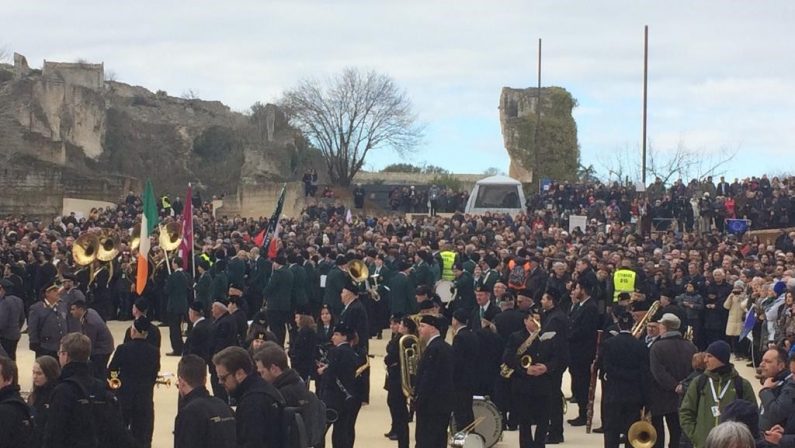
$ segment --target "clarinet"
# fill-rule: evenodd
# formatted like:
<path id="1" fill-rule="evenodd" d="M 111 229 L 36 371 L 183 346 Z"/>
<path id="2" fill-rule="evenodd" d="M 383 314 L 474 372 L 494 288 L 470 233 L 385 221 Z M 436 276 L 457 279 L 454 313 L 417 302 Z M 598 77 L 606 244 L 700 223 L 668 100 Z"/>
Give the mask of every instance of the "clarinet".
<path id="1" fill-rule="evenodd" d="M 586 433 L 590 434 L 592 426 L 594 402 L 595 400 L 595 391 L 596 387 L 599 355 L 599 351 L 603 334 L 603 330 L 597 330 L 596 351 L 595 357 L 591 365 L 590 374 L 590 382 L 588 394 L 588 398 L 586 420 Z"/>

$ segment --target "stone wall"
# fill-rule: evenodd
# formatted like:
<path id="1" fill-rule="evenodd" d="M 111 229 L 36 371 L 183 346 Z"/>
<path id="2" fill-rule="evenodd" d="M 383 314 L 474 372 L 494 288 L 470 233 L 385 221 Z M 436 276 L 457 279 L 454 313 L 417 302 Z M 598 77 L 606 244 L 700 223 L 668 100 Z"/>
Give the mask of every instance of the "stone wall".
<path id="1" fill-rule="evenodd" d="M 393 172 L 371 172 L 359 171 L 353 179 L 353 183 L 369 184 L 380 183 L 394 185 L 431 185 L 438 176 L 434 174 L 411 173 Z M 452 174 L 450 175 L 462 183 L 462 185 L 471 187 L 478 181 L 488 176 L 480 174 Z"/>
<path id="2" fill-rule="evenodd" d="M 104 64 L 74 63 L 70 63 L 50 62 L 45 60 L 43 64 L 42 73 L 44 79 L 49 82 L 58 83 L 58 82 L 70 85 L 75 85 L 98 90 L 104 88 Z"/>
<path id="3" fill-rule="evenodd" d="M 0 170 L 0 189 L 3 193 L 0 197 L 0 215 L 53 216 L 60 214 L 63 203 L 62 172 L 58 170 L 30 170 L 22 168 L 15 168 L 6 166 Z"/>

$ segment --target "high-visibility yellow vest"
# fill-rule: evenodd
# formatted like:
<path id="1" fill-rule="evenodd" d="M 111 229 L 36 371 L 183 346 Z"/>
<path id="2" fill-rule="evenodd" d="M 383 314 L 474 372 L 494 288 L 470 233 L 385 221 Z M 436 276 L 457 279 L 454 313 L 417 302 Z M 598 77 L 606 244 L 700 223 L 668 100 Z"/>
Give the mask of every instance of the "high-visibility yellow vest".
<path id="1" fill-rule="evenodd" d="M 452 281 L 454 279 L 454 275 L 452 269 L 453 265 L 455 261 L 456 253 L 452 251 L 442 251 L 440 254 L 443 263 L 441 277 L 444 280 Z"/>
<path id="2" fill-rule="evenodd" d="M 614 274 L 613 278 L 614 290 L 613 301 L 618 302 L 618 295 L 623 292 L 631 293 L 635 291 L 635 282 L 637 274 L 633 271 L 629 269 L 619 269 Z"/>
<path id="3" fill-rule="evenodd" d="M 169 199 L 167 196 L 163 196 L 161 199 L 162 208 L 165 209 L 171 208 L 171 204 Z"/>
<path id="4" fill-rule="evenodd" d="M 205 261 L 211 266 L 214 264 L 209 255 L 205 253 L 202 253 L 199 257 L 203 260 Z"/>

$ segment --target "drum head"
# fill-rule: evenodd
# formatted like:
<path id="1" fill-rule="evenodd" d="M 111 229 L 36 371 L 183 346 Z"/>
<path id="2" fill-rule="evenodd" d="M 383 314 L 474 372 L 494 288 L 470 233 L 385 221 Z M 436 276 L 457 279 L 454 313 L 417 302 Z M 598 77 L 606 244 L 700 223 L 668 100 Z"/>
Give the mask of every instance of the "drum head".
<path id="1" fill-rule="evenodd" d="M 443 303 L 448 303 L 452 301 L 454 296 L 450 290 L 453 286 L 453 282 L 446 280 L 441 280 L 436 283 L 434 291 L 440 298 Z"/>
<path id="2" fill-rule="evenodd" d="M 499 410 L 492 402 L 485 398 L 476 396 L 473 400 L 473 412 L 476 420 L 480 417 L 484 417 L 482 421 L 476 426 L 472 432 L 483 437 L 484 447 L 492 447 L 501 439 L 503 424 L 502 419 L 502 415 Z"/>
<path id="3" fill-rule="evenodd" d="M 485 442 L 482 436 L 476 433 L 468 433 L 464 439 L 462 447 L 465 448 L 485 448 Z"/>

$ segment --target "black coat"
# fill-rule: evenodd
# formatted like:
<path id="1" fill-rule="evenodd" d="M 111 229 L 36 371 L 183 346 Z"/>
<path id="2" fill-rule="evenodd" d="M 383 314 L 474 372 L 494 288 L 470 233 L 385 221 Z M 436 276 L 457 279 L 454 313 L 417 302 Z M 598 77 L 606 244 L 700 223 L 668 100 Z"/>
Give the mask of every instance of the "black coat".
<path id="1" fill-rule="evenodd" d="M 439 336 L 428 344 L 419 362 L 416 379 L 415 400 L 415 405 L 418 412 L 449 415 L 453 410 L 454 387 L 453 376 L 454 360 L 452 347 Z"/>
<path id="2" fill-rule="evenodd" d="M 11 448 L 28 447 L 32 433 L 33 420 L 28 409 L 27 405 L 19 395 L 19 385 L 10 385 L 0 389 L 0 448 Z"/>
<path id="3" fill-rule="evenodd" d="M 153 346 L 159 350 L 161 345 L 161 334 L 159 328 L 151 323 L 150 322 L 145 340 Z M 128 342 L 132 340 L 131 335 L 131 330 L 129 326 L 125 332 L 125 336 L 123 341 L 124 343 Z"/>
<path id="4" fill-rule="evenodd" d="M 595 357 L 597 332 L 599 328 L 600 320 L 595 300 L 592 297 L 583 304 L 581 303 L 574 306 L 570 314 L 569 330 L 568 334 L 570 361 L 573 366 L 575 364 L 580 366 L 589 365 Z"/>
<path id="5" fill-rule="evenodd" d="M 454 335 L 452 344 L 454 369 L 453 372 L 453 379 L 456 390 L 460 392 L 468 392 L 473 396 L 478 384 L 477 366 L 479 362 L 479 340 L 476 334 L 468 327 L 463 327 Z"/>
<path id="6" fill-rule="evenodd" d="M 469 326 L 474 330 L 480 329 L 481 327 L 480 306 L 475 303 L 475 307 L 472 312 L 469 323 Z M 490 301 L 486 309 L 485 316 L 490 317 L 495 316 L 500 313 L 500 309 L 495 303 Z"/>
<path id="7" fill-rule="evenodd" d="M 358 348 L 362 350 L 366 353 L 369 347 L 369 326 L 367 313 L 365 307 L 359 299 L 355 299 L 341 313 L 339 321 L 343 324 L 356 331 L 359 338 Z"/>
<path id="8" fill-rule="evenodd" d="M 384 362 L 386 367 L 386 374 L 385 389 L 391 392 L 398 393 L 402 393 L 401 374 L 401 367 L 399 353 L 399 340 L 402 335 L 396 333 L 387 344 L 386 349 L 386 354 L 384 358 Z"/>
<path id="9" fill-rule="evenodd" d="M 246 339 L 248 329 L 248 325 L 247 314 L 243 309 L 239 308 L 233 313 L 231 313 L 231 316 L 234 320 L 236 327 L 237 346 L 238 345 L 242 344 Z"/>
<path id="10" fill-rule="evenodd" d="M 215 354 L 227 347 L 238 345 L 237 336 L 237 328 L 235 318 L 228 313 L 225 313 L 213 322 L 212 332 L 211 355 Z"/>
<path id="11" fill-rule="evenodd" d="M 561 351 L 560 347 L 566 343 L 562 336 L 553 331 L 545 331 L 535 338 L 530 346 L 517 355 L 517 351 L 524 342 L 529 338 L 530 334 L 527 330 L 523 329 L 512 334 L 506 344 L 503 356 L 503 362 L 513 369 L 514 373 L 511 378 L 511 388 L 513 393 L 525 396 L 546 396 L 556 392 L 557 386 L 554 379 L 564 367 L 561 357 Z M 537 376 L 529 376 L 526 370 L 521 367 L 520 360 L 523 355 L 531 355 L 533 365 L 542 364 L 546 366 L 547 370 L 544 374 Z"/>
<path id="12" fill-rule="evenodd" d="M 118 347 L 108 367 L 108 371 L 118 371 L 122 385 L 117 394 L 123 407 L 129 405 L 137 399 L 151 400 L 155 383 L 160 367 L 160 356 L 159 351 L 143 339 L 133 339 L 132 341 L 125 343 Z"/>
<path id="13" fill-rule="evenodd" d="M 309 377 L 314 370 L 315 364 L 315 354 L 319 343 L 317 332 L 310 328 L 306 327 L 300 329 L 296 334 L 296 338 L 295 342 L 290 344 L 289 354 L 292 368 L 305 378 Z"/>
<path id="14" fill-rule="evenodd" d="M 360 363 L 359 357 L 353 349 L 348 343 L 344 343 L 330 349 L 328 353 L 328 362 L 327 367 L 322 376 L 321 393 L 321 398 L 329 409 L 342 410 L 346 400 L 346 396 L 350 395 L 353 400 L 361 401 L 362 398 L 356 386 L 356 382 L 355 373 Z"/>
<path id="15" fill-rule="evenodd" d="M 604 385 L 603 400 L 604 404 L 617 403 L 645 404 L 648 397 L 649 377 L 649 366 L 648 351 L 646 345 L 628 332 L 622 332 L 616 336 L 608 339 L 602 344 L 601 353 L 598 364 L 601 377 Z"/>
<path id="16" fill-rule="evenodd" d="M 692 356 L 698 351 L 695 345 L 683 338 L 678 331 L 664 334 L 653 343 L 649 351 L 650 365 L 650 371 L 652 378 L 649 406 L 653 416 L 666 414 L 678 411 L 681 397 L 675 392 L 676 386 L 692 372 Z"/>
<path id="17" fill-rule="evenodd" d="M 237 447 L 246 448 L 282 448 L 283 442 L 281 410 L 285 404 L 284 399 L 275 387 L 267 383 L 258 374 L 253 373 L 240 383 L 231 396 L 237 400 L 236 419 Z"/>
<path id="18" fill-rule="evenodd" d="M 530 272 L 526 280 L 526 289 L 530 291 L 531 296 L 535 303 L 540 303 L 541 298 L 546 289 L 548 274 L 541 267 L 535 266 Z"/>
<path id="19" fill-rule="evenodd" d="M 299 375 L 294 369 L 287 369 L 278 377 L 274 380 L 272 384 L 281 394 L 286 402 L 286 406 L 293 407 L 301 407 L 308 402 L 308 396 L 310 393 L 305 383 Z"/>
<path id="20" fill-rule="evenodd" d="M 54 380 L 35 390 L 35 395 L 32 396 L 34 402 L 30 403 L 34 425 L 33 439 L 30 445 L 31 448 L 40 448 L 43 444 L 43 435 L 49 414 L 49 409 L 52 399 L 52 395 L 55 385 Z"/>
<path id="21" fill-rule="evenodd" d="M 568 365 L 570 358 L 568 341 L 569 321 L 566 315 L 558 306 L 550 310 L 542 312 L 541 319 L 541 327 L 543 332 L 554 332 L 558 335 L 561 342 L 558 346 L 561 354 L 560 361 L 564 367 Z"/>
<path id="22" fill-rule="evenodd" d="M 174 433 L 174 448 L 233 448 L 237 447 L 235 420 L 233 413 L 227 404 L 221 399 L 210 396 L 206 388 L 202 386 L 193 390 L 182 399 L 182 403 L 175 420 Z"/>
<path id="23" fill-rule="evenodd" d="M 524 314 L 515 309 L 508 309 L 501 312 L 494 317 L 493 323 L 502 339 L 506 340 L 514 333 L 523 329 L 524 327 Z"/>
<path id="24" fill-rule="evenodd" d="M 209 363 L 212 355 L 213 329 L 213 325 L 211 321 L 205 318 L 197 322 L 192 328 L 188 334 L 185 343 L 182 356 L 190 354 L 197 355 Z"/>

